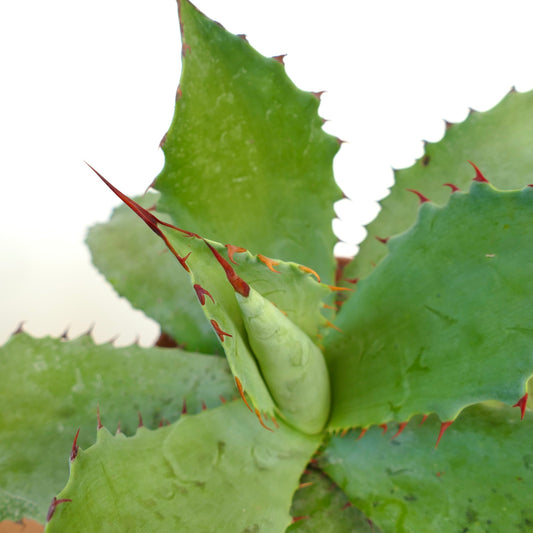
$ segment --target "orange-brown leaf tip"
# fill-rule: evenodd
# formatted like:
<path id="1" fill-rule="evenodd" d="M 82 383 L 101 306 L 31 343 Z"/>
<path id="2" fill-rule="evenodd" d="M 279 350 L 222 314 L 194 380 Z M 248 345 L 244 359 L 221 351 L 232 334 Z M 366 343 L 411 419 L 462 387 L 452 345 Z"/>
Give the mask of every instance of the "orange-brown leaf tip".
<path id="1" fill-rule="evenodd" d="M 335 310 L 336 312 L 337 308 L 336 306 L 332 306 L 324 303 L 322 306 L 323 308 L 328 309 Z"/>
<path id="2" fill-rule="evenodd" d="M 77 456 L 79 448 L 77 444 L 77 440 L 80 432 L 80 428 L 78 428 L 73 441 L 70 457 L 70 462 L 74 461 L 74 460 Z"/>
<path id="3" fill-rule="evenodd" d="M 419 425 L 425 424 L 424 423 L 427 419 L 428 418 L 428 414 L 424 414 Z"/>
<path id="4" fill-rule="evenodd" d="M 220 254 L 213 246 L 204 239 L 205 243 L 211 251 L 220 265 L 221 265 L 225 272 L 227 278 L 230 283 L 236 292 L 240 294 L 244 297 L 249 297 L 250 288 L 248 284 L 241 278 L 237 274 L 233 268 Z"/>
<path id="5" fill-rule="evenodd" d="M 515 407 L 519 407 L 521 412 L 521 419 L 522 421 L 524 417 L 527 404 L 528 396 L 528 392 L 527 392 L 518 400 L 519 401 L 512 406 Z"/>
<path id="6" fill-rule="evenodd" d="M 226 398 L 225 400 L 224 396 L 220 395 L 219 398 L 222 403 L 226 403 Z"/>
<path id="7" fill-rule="evenodd" d="M 167 130 L 163 136 L 159 144 L 159 148 L 162 148 L 166 141 L 167 136 L 168 132 Z M 149 186 L 148 188 L 149 188 L 153 185 L 154 182 L 151 183 L 153 184 Z"/>
<path id="8" fill-rule="evenodd" d="M 244 41 L 248 43 L 247 36 L 244 34 L 237 34 L 237 38 L 238 37 Z"/>
<path id="9" fill-rule="evenodd" d="M 326 92 L 323 90 L 321 91 L 312 91 L 311 93 L 316 99 L 320 100 L 321 96 Z"/>
<path id="10" fill-rule="evenodd" d="M 205 402 L 203 400 L 201 403 L 202 412 L 203 411 L 207 410 L 207 406 Z"/>
<path id="11" fill-rule="evenodd" d="M 330 290 L 334 292 L 345 291 L 353 291 L 354 289 L 346 287 L 342 287 L 330 285 L 327 285 Z"/>
<path id="12" fill-rule="evenodd" d="M 232 337 L 232 335 L 222 330 L 216 320 L 212 319 L 211 318 L 211 323 L 213 327 L 221 342 L 224 342 L 224 338 L 227 337 Z"/>
<path id="13" fill-rule="evenodd" d="M 13 336 L 23 333 L 23 328 L 25 321 L 21 321 L 15 330 L 15 331 L 10 335 Z"/>
<path id="14" fill-rule="evenodd" d="M 305 483 L 301 483 L 298 487 L 298 489 L 301 489 L 312 486 L 315 483 L 311 482 L 303 482 Z"/>
<path id="15" fill-rule="evenodd" d="M 359 281 L 360 278 L 356 277 L 358 278 L 344 278 L 344 281 L 348 283 L 355 284 Z"/>
<path id="16" fill-rule="evenodd" d="M 246 399 L 244 392 L 244 389 L 240 380 L 236 375 L 235 377 L 235 381 L 240 395 L 246 405 L 251 412 L 253 412 L 253 410 Z"/>
<path id="17" fill-rule="evenodd" d="M 263 421 L 260 413 L 258 409 L 256 407 L 255 412 L 255 413 L 261 425 L 262 426 L 266 429 L 272 432 L 274 432 L 274 430 L 268 427 Z"/>
<path id="18" fill-rule="evenodd" d="M 292 517 L 292 523 L 294 523 L 303 520 L 311 518 L 308 516 L 295 516 L 297 517 Z"/>
<path id="19" fill-rule="evenodd" d="M 279 425 L 275 417 L 273 416 L 271 416 L 271 419 L 277 429 L 279 429 L 280 426 Z"/>
<path id="20" fill-rule="evenodd" d="M 138 428 L 142 427 L 144 426 L 141 412 L 139 410 L 138 415 L 138 420 L 139 418 L 138 424 Z"/>
<path id="21" fill-rule="evenodd" d="M 273 59 L 279 63 L 283 65 L 285 64 L 284 62 L 284 58 L 285 58 L 287 54 L 280 54 L 282 55 L 274 56 L 271 58 Z"/>
<path id="22" fill-rule="evenodd" d="M 445 124 L 445 127 L 446 131 L 450 129 L 453 125 L 453 123 L 446 120 L 444 120 Z"/>
<path id="23" fill-rule="evenodd" d="M 388 428 L 387 424 L 381 424 L 377 426 L 380 427 L 383 431 L 382 430 L 382 435 L 383 435 L 387 432 Z"/>
<path id="24" fill-rule="evenodd" d="M 453 422 L 453 420 L 449 421 L 446 421 L 441 423 L 441 425 L 438 437 L 435 445 L 435 449 L 437 448 L 444 433 Z"/>
<path id="25" fill-rule="evenodd" d="M 205 301 L 206 301 L 205 297 L 207 294 L 214 304 L 215 302 L 211 294 L 205 289 L 198 284 L 194 284 L 193 286 L 201 305 L 205 305 Z"/>
<path id="26" fill-rule="evenodd" d="M 331 321 L 327 320 L 325 322 L 326 327 L 327 327 L 337 330 L 335 331 L 344 332 L 341 329 L 334 325 Z"/>
<path id="27" fill-rule="evenodd" d="M 430 202 L 429 198 L 428 198 L 420 192 L 416 190 L 412 189 L 406 189 L 406 191 L 410 192 L 416 195 L 419 199 L 421 204 L 428 202 Z"/>
<path id="28" fill-rule="evenodd" d="M 187 405 L 186 398 L 183 398 L 182 406 L 181 415 L 183 415 L 187 414 Z"/>
<path id="29" fill-rule="evenodd" d="M 341 508 L 341 510 L 344 510 L 348 508 L 352 507 L 353 504 L 349 501 L 345 503 Z"/>
<path id="30" fill-rule="evenodd" d="M 317 280 L 319 283 L 321 280 L 321 279 L 317 272 L 309 267 L 303 265 L 299 265 L 299 269 L 306 273 L 312 274 Z"/>
<path id="31" fill-rule="evenodd" d="M 182 57 L 185 57 L 187 53 L 189 53 L 191 49 L 190 45 L 184 42 L 182 44 Z"/>
<path id="32" fill-rule="evenodd" d="M 345 428 L 344 431 L 343 429 L 340 435 L 341 439 L 343 437 L 345 437 L 349 430 L 349 428 Z"/>
<path id="33" fill-rule="evenodd" d="M 383 238 L 378 236 L 375 236 L 375 239 L 384 244 L 387 244 L 390 238 L 390 237 Z"/>
<path id="34" fill-rule="evenodd" d="M 274 268 L 274 266 L 279 265 L 279 261 L 276 261 L 269 258 L 261 254 L 258 254 L 257 256 L 259 260 L 265 264 L 271 271 L 276 273 L 280 273 L 279 271 Z"/>
<path id="35" fill-rule="evenodd" d="M 363 428 L 361 431 L 361 432 L 358 437 L 357 440 L 359 440 L 365 435 L 368 430 L 368 428 Z"/>
<path id="36" fill-rule="evenodd" d="M 54 513 L 57 506 L 63 503 L 69 502 L 73 502 L 72 501 L 71 499 L 58 499 L 54 497 L 50 506 L 49 507 L 46 518 L 46 522 L 49 522 L 53 516 Z"/>
<path id="37" fill-rule="evenodd" d="M 450 188 L 452 193 L 454 193 L 460 190 L 459 187 L 458 187 L 452 183 L 444 183 L 443 186 L 446 186 Z"/>
<path id="38" fill-rule="evenodd" d="M 236 253 L 240 253 L 248 251 L 246 249 L 242 247 L 236 246 L 230 244 L 226 244 L 225 246 L 228 252 L 228 256 L 230 260 L 230 262 L 236 265 L 238 265 L 238 264 L 234 259 L 234 254 Z"/>
<path id="39" fill-rule="evenodd" d="M 99 405 L 97 405 L 97 430 L 101 429 L 103 426 L 101 420 L 100 414 Z"/>
<path id="40" fill-rule="evenodd" d="M 480 170 L 472 161 L 468 161 L 468 162 L 474 169 L 476 173 L 476 175 L 473 179 L 473 181 L 484 183 L 489 183 L 489 182 L 484 176 Z"/>
<path id="41" fill-rule="evenodd" d="M 404 430 L 407 425 L 408 422 L 406 421 L 401 423 L 400 422 L 397 432 L 391 437 L 391 441 L 392 440 L 399 436 Z"/>

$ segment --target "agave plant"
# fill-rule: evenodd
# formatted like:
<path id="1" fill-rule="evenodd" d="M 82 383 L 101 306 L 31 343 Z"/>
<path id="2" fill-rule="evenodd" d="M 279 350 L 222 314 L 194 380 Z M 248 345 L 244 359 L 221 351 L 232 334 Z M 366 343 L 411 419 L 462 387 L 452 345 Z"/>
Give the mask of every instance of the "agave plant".
<path id="1" fill-rule="evenodd" d="M 263 58 L 240 36 L 231 35 L 184 0 L 179 1 L 184 63 L 173 122 L 161 144 L 166 162 L 150 193 L 131 200 L 96 172 L 123 203 L 106 223 L 91 228 L 87 239 L 95 264 L 119 293 L 161 325 L 162 335 L 156 347 L 95 345 L 89 334 L 73 340 L 31 337 L 20 330 L 0 351 L 2 385 L 0 519 L 33 518 L 47 522 L 46 531 L 223 531 L 232 532 L 335 531 L 524 531 L 533 529 L 533 510 L 530 493 L 533 486 L 533 420 L 526 385 L 533 372 L 533 190 L 532 183 L 533 94 L 510 93 L 496 108 L 449 126 L 442 142 L 426 145 L 425 154 L 413 167 L 396 172 L 396 181 L 353 262 L 334 261 L 333 203 L 342 196 L 333 179 L 332 162 L 340 141 L 324 132 L 318 110 L 320 95 L 299 91 L 286 76 L 281 58 Z"/>

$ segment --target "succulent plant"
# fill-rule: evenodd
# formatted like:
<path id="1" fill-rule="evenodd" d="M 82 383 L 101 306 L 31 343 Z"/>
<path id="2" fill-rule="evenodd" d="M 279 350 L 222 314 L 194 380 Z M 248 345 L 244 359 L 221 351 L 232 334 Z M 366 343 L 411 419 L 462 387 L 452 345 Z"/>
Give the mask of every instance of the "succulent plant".
<path id="1" fill-rule="evenodd" d="M 46 531 L 215 531 L 219 532 L 348 531 L 532 531 L 533 423 L 527 388 L 533 369 L 533 175 L 533 93 L 509 93 L 494 110 L 472 114 L 461 124 L 450 124 L 442 141 L 426 144 L 424 156 L 410 168 L 396 172 L 395 182 L 354 261 L 334 261 L 333 202 L 342 196 L 333 179 L 332 162 L 341 142 L 323 131 L 318 111 L 320 95 L 301 91 L 287 78 L 281 58 L 262 58 L 242 36 L 231 35 L 184 0 L 179 0 L 183 64 L 174 120 L 162 143 L 166 164 L 146 195 L 131 200 L 95 171 L 123 203 L 106 223 L 91 228 L 87 240 L 95 264 L 119 293 L 161 325 L 162 335 L 156 347 L 96 345 L 88 334 L 75 340 L 30 337 L 20 330 L 0 350 L 2 417 L 0 421 L 0 519 L 34 518 L 47 523 Z"/>

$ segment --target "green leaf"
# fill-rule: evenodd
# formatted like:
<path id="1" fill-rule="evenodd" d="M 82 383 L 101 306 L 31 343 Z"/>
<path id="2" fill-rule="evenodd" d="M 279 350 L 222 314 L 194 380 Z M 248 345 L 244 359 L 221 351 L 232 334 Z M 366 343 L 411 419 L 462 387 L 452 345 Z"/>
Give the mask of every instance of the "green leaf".
<path id="1" fill-rule="evenodd" d="M 430 416 L 422 426 L 418 417 L 410 422 L 401 435 L 391 440 L 390 435 L 396 431 L 396 425 L 384 436 L 380 427 L 371 428 L 361 440 L 356 440 L 357 433 L 350 432 L 345 438 L 333 437 L 319 463 L 348 495 L 353 503 L 360 508 L 385 531 L 404 533 L 426 531 L 482 531 L 507 532 L 530 531 L 533 523 L 531 496 L 533 489 L 533 456 L 531 446 L 533 439 L 533 418 L 530 411 L 521 422 L 520 413 L 510 407 L 475 405 L 466 409 L 444 434 L 437 450 L 434 445 L 441 425 L 436 416 Z"/>
<path id="2" fill-rule="evenodd" d="M 376 219 L 367 226 L 368 234 L 355 258 L 345 269 L 345 278 L 365 278 L 387 253 L 387 248 L 374 237 L 386 238 L 399 234 L 406 230 L 415 222 L 418 209 L 418 198 L 406 189 L 418 190 L 439 206 L 445 204 L 449 195 L 449 190 L 443 183 L 451 182 L 461 189 L 467 189 L 474 173 L 468 161 L 474 162 L 493 185 L 500 189 L 519 189 L 533 182 L 533 153 L 530 148 L 533 143 L 533 92 L 519 93 L 512 91 L 494 108 L 486 112 L 474 112 L 462 123 L 449 125 L 443 139 L 436 143 L 426 143 L 424 156 L 409 168 L 395 171 L 395 184 L 386 198 L 379 203 L 383 207 Z"/>
<path id="3" fill-rule="evenodd" d="M 174 119 L 162 145 L 165 156 L 165 166 L 154 185 L 162 193 L 160 209 L 171 214 L 176 224 L 210 239 L 243 247 L 268 256 L 293 261 L 313 268 L 330 284 L 333 278 L 334 265 L 332 251 L 336 240 L 332 232 L 333 202 L 341 197 L 333 178 L 332 160 L 339 147 L 338 141 L 322 130 L 322 121 L 317 113 L 319 102 L 315 95 L 298 90 L 286 75 L 283 65 L 273 59 L 265 59 L 242 38 L 230 34 L 198 11 L 186 0 L 179 0 L 183 45 L 183 66 Z"/>
<path id="4" fill-rule="evenodd" d="M 291 513 L 296 521 L 287 529 L 287 533 L 368 533 L 378 533 L 375 527 L 371 526 L 368 520 L 363 513 L 351 505 L 343 491 L 323 473 L 312 470 L 302 475 L 300 489 L 295 493 Z"/>
<path id="5" fill-rule="evenodd" d="M 133 306 L 141 310 L 160 324 L 163 331 L 189 350 L 205 353 L 221 352 L 220 344 L 201 308 L 191 285 L 189 277 L 185 272 L 177 268 L 175 259 L 149 229 L 138 222 L 134 214 L 125 206 L 120 206 L 114 210 L 110 220 L 106 223 L 93 226 L 88 232 L 87 243 L 91 251 L 93 263 L 112 285 L 119 294 L 129 300 Z M 145 208 L 153 207 L 160 194 L 148 194 L 135 200 Z M 161 219 L 169 221 L 169 217 L 150 211 Z"/>
<path id="6" fill-rule="evenodd" d="M 246 391 L 262 425 L 261 412 L 273 417 L 276 406 L 264 381 L 250 346 L 240 307 L 235 296 L 235 283 L 248 285 L 283 311 L 287 305 L 287 318 L 313 340 L 317 339 L 319 327 L 327 325 L 327 320 L 320 314 L 325 296 L 331 294 L 331 287 L 318 282 L 314 273 L 298 264 L 271 260 L 261 255 L 253 256 L 244 249 L 227 248 L 216 242 L 207 240 L 195 233 L 165 223 L 122 193 L 97 172 L 102 181 L 147 224 L 150 229 L 162 239 L 184 269 L 190 274 L 194 289 L 206 315 L 220 339 L 241 395 Z"/>
<path id="7" fill-rule="evenodd" d="M 343 306 L 336 323 L 344 333 L 333 332 L 325 341 L 333 393 L 331 428 L 343 428 L 408 420 L 413 414 L 435 412 L 444 420 L 452 420 L 467 405 L 491 399 L 513 404 L 524 394 L 528 378 L 533 374 L 533 248 L 533 188 L 527 187 L 521 191 L 500 192 L 485 183 L 473 183 L 470 193 L 454 193 L 445 207 L 440 208 L 428 203 L 422 205 L 416 226 L 389 242 L 389 254 L 369 277 L 359 282 L 356 294 Z"/>
<path id="8" fill-rule="evenodd" d="M 57 498 L 73 500 L 58 506 L 46 529 L 48 533 L 68 531 L 72 533 L 91 531 L 111 532 L 122 531 L 150 532 L 154 531 L 243 532 L 283 532 L 291 520 L 289 509 L 301 472 L 320 442 L 319 438 L 305 436 L 283 425 L 272 434 L 259 426 L 242 402 L 238 400 L 193 416 L 182 416 L 176 424 L 153 431 L 140 429 L 134 437 L 112 436 L 106 429 L 99 430 L 96 444 L 85 451 L 81 451 L 71 466 L 71 476 L 68 484 Z"/>
<path id="9" fill-rule="evenodd" d="M 162 419 L 173 421 L 177 419 L 185 399 L 189 412 L 200 412 L 202 400 L 209 406 L 219 405 L 221 395 L 228 398 L 235 394 L 234 384 L 226 362 L 221 358 L 186 353 L 176 349 L 142 348 L 135 345 L 117 349 L 110 344 L 95 345 L 88 335 L 68 342 L 50 338 L 35 339 L 22 333 L 11 337 L 6 345 L 0 348 L 0 373 L 2 377 L 0 431 L 0 519 L 17 520 L 24 516 L 43 521 L 52 498 L 64 485 L 68 477 L 68 460 L 76 430 L 80 428 L 78 444 L 85 446 L 92 442 L 96 425 L 96 409 L 99 404 L 103 422 L 115 428 L 119 421 L 123 432 L 130 434 L 137 428 L 139 411 L 148 427 L 155 427 Z"/>

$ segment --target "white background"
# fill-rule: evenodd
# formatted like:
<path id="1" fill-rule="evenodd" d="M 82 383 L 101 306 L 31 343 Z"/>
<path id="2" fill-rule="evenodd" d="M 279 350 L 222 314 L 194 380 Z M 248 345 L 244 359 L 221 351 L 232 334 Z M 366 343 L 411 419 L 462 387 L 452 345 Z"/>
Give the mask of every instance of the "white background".
<path id="1" fill-rule="evenodd" d="M 24 320 L 26 330 L 36 335 L 59 335 L 68 327 L 73 337 L 94 326 L 94 337 L 100 342 L 119 334 L 117 344 L 130 344 L 138 334 L 143 345 L 157 337 L 158 327 L 117 296 L 90 264 L 90 256 L 83 242 L 88 226 L 106 219 L 116 200 L 83 164 L 86 159 L 127 194 L 141 193 L 162 167 L 163 157 L 158 145 L 171 120 L 180 67 L 180 44 L 175 0 L 27 0 L 0 3 L 0 172 L 2 187 L 0 218 L 0 344 Z M 352 254 L 365 233 L 361 226 L 377 214 L 377 201 L 392 183 L 392 169 L 411 165 L 422 153 L 422 139 L 438 141 L 444 133 L 444 121 L 464 121 L 470 107 L 483 111 L 495 105 L 514 84 L 519 91 L 533 89 L 533 39 L 531 2 L 352 0 L 197 0 L 197 7 L 235 33 L 246 33 L 251 44 L 265 55 L 286 54 L 286 70 L 300 88 L 313 91 L 326 90 L 319 113 L 329 121 L 324 129 L 346 141 L 335 162 L 336 177 L 350 199 L 337 204 L 337 212 L 346 222 L 333 224 L 338 236 L 352 244 L 337 251 Z"/>

